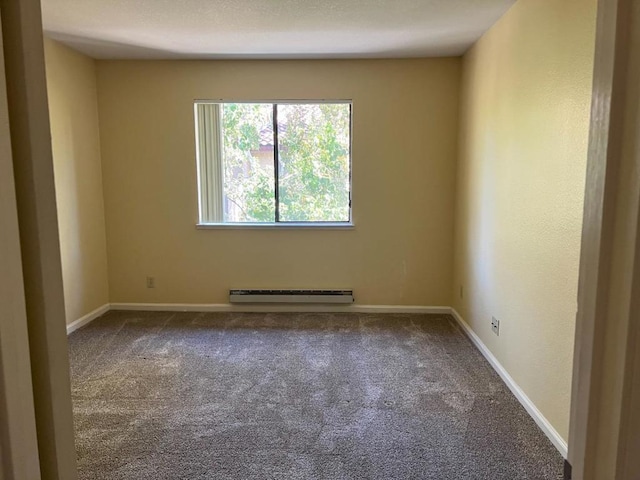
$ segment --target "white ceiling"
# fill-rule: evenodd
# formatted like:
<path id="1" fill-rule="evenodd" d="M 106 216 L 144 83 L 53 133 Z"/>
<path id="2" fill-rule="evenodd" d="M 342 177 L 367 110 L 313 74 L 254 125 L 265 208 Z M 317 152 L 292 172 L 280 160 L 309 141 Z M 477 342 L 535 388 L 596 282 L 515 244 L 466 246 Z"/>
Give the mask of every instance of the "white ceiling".
<path id="1" fill-rule="evenodd" d="M 96 58 L 377 58 L 443 56 L 460 55 L 492 25 L 516 0 L 42 0 L 44 31 L 51 37 Z"/>

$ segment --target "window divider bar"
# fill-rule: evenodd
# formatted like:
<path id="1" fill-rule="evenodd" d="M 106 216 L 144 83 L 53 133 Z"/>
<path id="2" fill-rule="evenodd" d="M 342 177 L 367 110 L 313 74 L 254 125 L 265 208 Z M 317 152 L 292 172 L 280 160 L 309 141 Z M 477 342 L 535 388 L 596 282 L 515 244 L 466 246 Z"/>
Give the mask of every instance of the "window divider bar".
<path id="1" fill-rule="evenodd" d="M 280 222 L 280 212 L 279 189 L 279 167 L 278 128 L 277 105 L 276 103 L 273 103 L 273 129 L 274 157 L 274 183 L 275 205 L 275 221 L 276 223 Z"/>

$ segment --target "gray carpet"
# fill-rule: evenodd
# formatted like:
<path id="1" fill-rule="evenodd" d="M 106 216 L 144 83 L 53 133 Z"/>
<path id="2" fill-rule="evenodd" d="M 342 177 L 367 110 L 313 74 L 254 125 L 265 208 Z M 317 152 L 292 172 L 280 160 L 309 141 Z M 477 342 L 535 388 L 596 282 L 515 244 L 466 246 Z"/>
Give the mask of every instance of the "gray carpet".
<path id="1" fill-rule="evenodd" d="M 80 479 L 547 479 L 561 479 L 562 458 L 487 363 L 447 315 L 393 314 L 268 314 L 143 312 L 110 312 L 69 337 L 77 451 Z"/>

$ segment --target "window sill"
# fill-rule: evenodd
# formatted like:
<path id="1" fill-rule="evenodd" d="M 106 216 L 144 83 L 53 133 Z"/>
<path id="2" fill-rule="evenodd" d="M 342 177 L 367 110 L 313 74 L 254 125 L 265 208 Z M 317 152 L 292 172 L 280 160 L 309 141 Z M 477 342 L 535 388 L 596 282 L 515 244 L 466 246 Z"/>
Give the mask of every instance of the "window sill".
<path id="1" fill-rule="evenodd" d="M 200 229 L 204 230 L 211 229 L 317 229 L 340 230 L 347 230 L 354 229 L 354 224 L 351 222 L 329 222 L 307 223 L 282 222 L 280 223 L 200 223 L 196 224 L 196 229 Z"/>

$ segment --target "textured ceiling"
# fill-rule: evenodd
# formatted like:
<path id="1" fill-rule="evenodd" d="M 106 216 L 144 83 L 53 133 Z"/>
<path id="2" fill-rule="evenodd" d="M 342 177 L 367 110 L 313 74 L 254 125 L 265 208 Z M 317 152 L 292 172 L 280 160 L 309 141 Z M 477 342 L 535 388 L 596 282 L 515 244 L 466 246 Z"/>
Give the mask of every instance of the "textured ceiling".
<path id="1" fill-rule="evenodd" d="M 48 35 L 96 58 L 372 58 L 446 56 L 462 54 L 476 40 L 513 4 L 515 0 L 42 0 L 44 29 Z"/>

